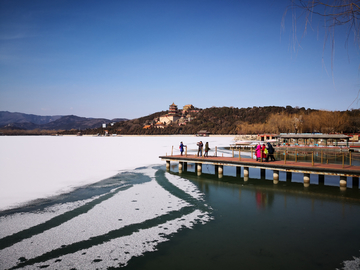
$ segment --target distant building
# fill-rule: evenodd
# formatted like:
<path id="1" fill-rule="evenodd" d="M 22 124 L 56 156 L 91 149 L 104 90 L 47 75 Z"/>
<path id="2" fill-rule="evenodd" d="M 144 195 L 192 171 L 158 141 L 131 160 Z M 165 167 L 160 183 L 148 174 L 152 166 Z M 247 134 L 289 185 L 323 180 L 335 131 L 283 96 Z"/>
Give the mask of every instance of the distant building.
<path id="1" fill-rule="evenodd" d="M 350 141 L 356 142 L 359 141 L 359 136 L 360 135 L 356 134 L 351 135 L 353 134 L 349 134 L 350 138 L 351 136 Z"/>
<path id="2" fill-rule="evenodd" d="M 145 129 L 150 129 L 151 127 L 151 125 L 146 125 L 142 128 Z"/>
<path id="3" fill-rule="evenodd" d="M 192 109 L 187 112 L 194 113 L 198 113 L 201 111 L 198 109 Z"/>
<path id="4" fill-rule="evenodd" d="M 273 139 L 277 137 L 277 134 L 258 134 L 256 140 L 261 141 L 273 140 Z"/>
<path id="5" fill-rule="evenodd" d="M 202 136 L 206 137 L 204 136 L 209 136 L 210 132 L 209 132 L 206 130 L 201 130 L 195 135 L 198 136 L 204 137 Z"/>
<path id="6" fill-rule="evenodd" d="M 157 128 L 165 128 L 165 125 L 163 123 L 159 122 L 155 124 L 154 127 Z"/>
<path id="7" fill-rule="evenodd" d="M 194 107 L 194 106 L 190 104 L 183 106 L 183 111 L 188 111 L 195 108 Z"/>
<path id="8" fill-rule="evenodd" d="M 160 116 L 159 121 L 160 122 L 166 124 L 164 125 L 168 125 L 176 122 L 181 118 L 178 112 L 177 105 L 175 105 L 174 103 L 169 106 L 169 113 L 163 116 Z"/>
<path id="9" fill-rule="evenodd" d="M 177 105 L 175 105 L 174 103 L 169 106 L 169 111 L 168 115 L 176 115 L 178 114 L 178 110 Z"/>
<path id="10" fill-rule="evenodd" d="M 183 115 L 178 121 L 178 125 L 181 126 L 182 125 L 186 125 L 187 120 Z"/>

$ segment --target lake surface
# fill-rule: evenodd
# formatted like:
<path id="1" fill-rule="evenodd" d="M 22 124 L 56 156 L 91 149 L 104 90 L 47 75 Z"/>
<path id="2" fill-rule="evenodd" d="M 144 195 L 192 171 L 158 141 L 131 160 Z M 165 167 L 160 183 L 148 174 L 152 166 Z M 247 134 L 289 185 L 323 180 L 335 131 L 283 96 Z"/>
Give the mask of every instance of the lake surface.
<path id="1" fill-rule="evenodd" d="M 204 269 L 262 269 L 342 269 L 344 261 L 349 260 L 347 269 L 360 269 L 360 261 L 352 256 L 359 257 L 360 229 L 360 217 L 359 190 L 349 189 L 345 192 L 341 192 L 338 187 L 312 185 L 305 189 L 301 183 L 291 183 L 283 181 L 277 185 L 273 185 L 271 180 L 251 179 L 245 183 L 242 178 L 226 177 L 219 180 L 213 175 L 196 176 L 191 173 L 182 173 L 181 176 L 192 180 L 205 195 L 206 201 L 213 209 L 212 213 L 214 220 L 202 226 L 197 226 L 192 230 L 180 233 L 174 237 L 170 243 L 165 243 L 162 250 L 151 255 L 152 261 L 145 257 L 133 263 L 133 269 L 153 269 L 157 266 L 161 269 L 185 269 L 193 265 L 197 268 Z M 324 181 L 332 182 L 331 178 Z"/>
<path id="2" fill-rule="evenodd" d="M 301 182 L 301 175 L 294 174 L 291 182 L 286 180 L 285 174 L 280 174 L 280 182 L 275 186 L 270 177 L 261 180 L 259 170 L 251 169 L 249 181 L 237 176 L 234 168 L 225 168 L 223 179 L 217 179 L 212 166 L 204 166 L 202 175 L 198 176 L 190 165 L 188 171 L 179 175 L 175 165 L 167 173 L 164 166 L 141 167 L 136 170 L 122 173 L 94 184 L 84 186 L 66 194 L 36 201 L 20 208 L 0 212 L 0 269 L 146 269 L 344 269 L 360 269 L 360 194 L 358 188 L 341 191 L 336 178 L 325 178 L 325 185 L 319 186 L 313 178 L 310 187 L 305 188 Z"/>

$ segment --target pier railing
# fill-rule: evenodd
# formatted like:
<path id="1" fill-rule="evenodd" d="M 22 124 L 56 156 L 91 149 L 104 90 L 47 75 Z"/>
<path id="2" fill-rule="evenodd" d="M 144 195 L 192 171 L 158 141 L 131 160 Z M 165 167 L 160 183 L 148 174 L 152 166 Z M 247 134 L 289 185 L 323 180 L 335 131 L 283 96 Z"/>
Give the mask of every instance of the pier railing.
<path id="1" fill-rule="evenodd" d="M 274 151 L 274 156 L 276 160 L 280 160 L 284 162 L 285 165 L 288 161 L 295 162 L 305 162 L 312 163 L 312 167 L 315 164 L 342 164 L 342 166 L 360 166 L 360 153 L 350 151 L 344 152 L 346 151 L 338 152 L 340 151 L 318 150 L 309 151 L 307 150 L 292 150 L 282 149 Z M 242 158 L 248 158 L 255 159 L 255 151 L 252 147 L 250 151 L 243 151 L 239 148 L 232 148 L 229 150 L 224 150 L 216 146 L 212 147 L 208 154 L 209 157 L 229 157 L 238 158 L 239 161 Z M 193 157 L 198 155 L 198 149 L 189 149 L 185 146 L 183 155 Z M 171 156 L 174 155 L 174 147 L 172 146 L 171 152 Z M 261 162 L 265 162 L 265 159 L 261 159 Z M 201 154 L 204 155 L 204 148 Z M 178 155 L 178 151 L 175 154 Z"/>
<path id="2" fill-rule="evenodd" d="M 350 151 L 346 152 L 317 151 L 289 150 L 281 150 L 275 152 L 275 158 L 282 160 L 286 163 L 286 161 L 303 162 L 311 162 L 313 166 L 315 163 L 326 164 L 342 164 L 342 166 L 360 166 L 360 153 L 355 153 Z"/>

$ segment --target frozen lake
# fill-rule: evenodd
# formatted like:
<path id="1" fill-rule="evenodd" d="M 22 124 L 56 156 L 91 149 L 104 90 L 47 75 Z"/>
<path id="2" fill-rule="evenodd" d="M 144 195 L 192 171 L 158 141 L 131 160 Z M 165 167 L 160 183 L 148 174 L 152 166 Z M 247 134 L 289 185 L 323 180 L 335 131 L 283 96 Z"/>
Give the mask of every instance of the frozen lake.
<path id="1" fill-rule="evenodd" d="M 349 189 L 344 193 L 329 180 L 330 184 L 323 187 L 313 184 L 306 190 L 295 175 L 291 184 L 280 177 L 281 182 L 275 188 L 270 179 L 259 179 L 257 170 L 250 171 L 250 179 L 245 183 L 242 178 L 235 178 L 235 170 L 226 168 L 224 177 L 220 180 L 213 175 L 211 166 L 204 166 L 202 176 L 197 176 L 189 165 L 189 172 L 179 175 L 175 165 L 167 173 L 164 163 L 157 156 L 170 154 L 172 145 L 176 154 L 180 140 L 194 152 L 199 138 L 193 137 L 166 136 L 156 137 L 0 137 L 1 152 L 0 195 L 0 269 L 112 269 L 116 268 L 137 269 L 360 269 L 360 201 L 359 190 Z M 228 146 L 234 137 L 210 137 L 201 139 L 209 142 L 211 146 Z"/>
<path id="2" fill-rule="evenodd" d="M 29 201 L 70 191 L 76 187 L 99 181 L 125 171 L 132 170 L 138 167 L 164 163 L 157 157 L 161 155 L 170 154 L 174 145 L 174 151 L 179 151 L 178 146 L 182 140 L 189 149 L 195 150 L 199 138 L 192 136 L 185 137 L 175 136 L 157 136 L 103 137 L 29 136 L 15 136 L 11 137 L 0 137 L 1 154 L 0 159 L 1 168 L 0 173 L 1 184 L 0 195 L 0 211 Z M 233 141 L 233 137 L 213 137 L 208 139 L 210 145 L 227 146 Z"/>

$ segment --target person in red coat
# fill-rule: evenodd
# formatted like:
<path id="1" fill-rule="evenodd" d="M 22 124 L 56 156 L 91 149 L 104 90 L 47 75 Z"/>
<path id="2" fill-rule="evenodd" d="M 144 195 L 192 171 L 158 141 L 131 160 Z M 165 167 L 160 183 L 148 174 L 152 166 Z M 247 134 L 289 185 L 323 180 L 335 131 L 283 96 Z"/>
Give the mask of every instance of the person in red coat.
<path id="1" fill-rule="evenodd" d="M 266 160 L 266 155 L 265 151 L 266 147 L 265 144 L 263 144 L 261 150 L 262 155 L 262 159 L 264 159 L 265 158 Z"/>

